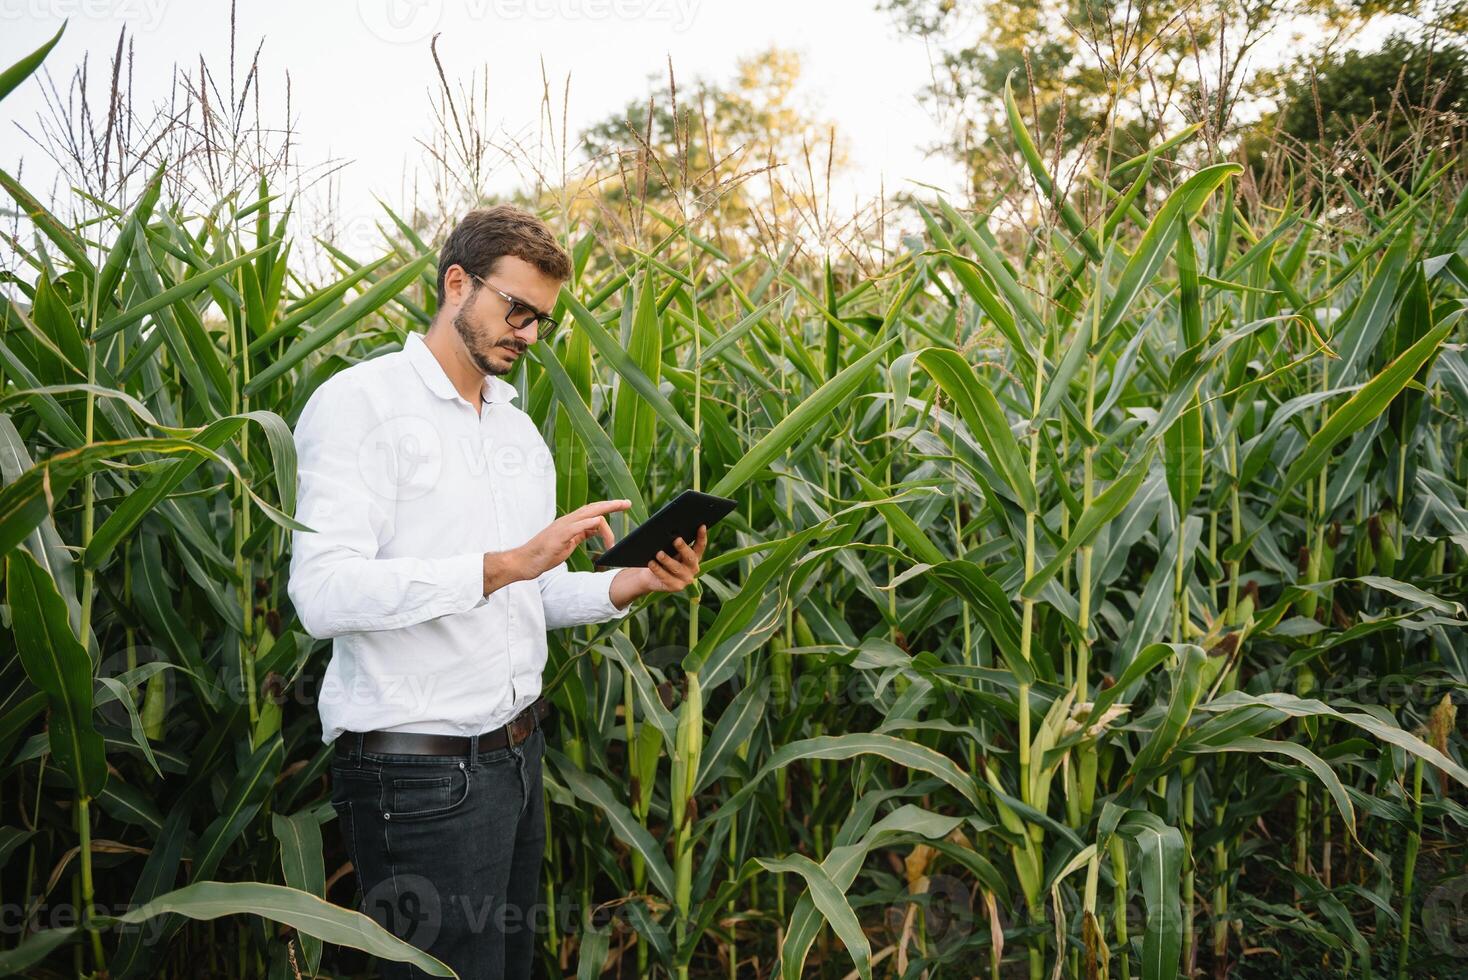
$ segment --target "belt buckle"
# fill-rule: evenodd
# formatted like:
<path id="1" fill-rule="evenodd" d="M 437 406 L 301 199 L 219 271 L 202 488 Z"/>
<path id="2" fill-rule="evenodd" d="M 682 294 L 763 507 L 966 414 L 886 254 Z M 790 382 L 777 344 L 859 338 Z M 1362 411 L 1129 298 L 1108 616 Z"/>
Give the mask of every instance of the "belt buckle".
<path id="1" fill-rule="evenodd" d="M 535 722 L 534 716 L 528 710 L 518 715 L 506 726 L 508 744 L 513 747 L 523 743 L 534 730 Z"/>

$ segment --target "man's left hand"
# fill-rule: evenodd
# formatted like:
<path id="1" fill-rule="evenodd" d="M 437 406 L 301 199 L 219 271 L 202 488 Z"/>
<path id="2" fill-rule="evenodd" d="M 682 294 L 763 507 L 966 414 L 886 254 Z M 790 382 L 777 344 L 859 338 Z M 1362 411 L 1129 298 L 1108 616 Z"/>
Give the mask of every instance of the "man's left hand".
<path id="1" fill-rule="evenodd" d="M 612 600 L 620 608 L 639 596 L 655 592 L 679 592 L 691 585 L 699 573 L 701 559 L 707 546 L 707 530 L 705 525 L 699 525 L 695 542 L 691 545 L 680 537 L 675 540 L 672 553 L 661 551 L 646 567 L 626 569 L 613 580 Z"/>

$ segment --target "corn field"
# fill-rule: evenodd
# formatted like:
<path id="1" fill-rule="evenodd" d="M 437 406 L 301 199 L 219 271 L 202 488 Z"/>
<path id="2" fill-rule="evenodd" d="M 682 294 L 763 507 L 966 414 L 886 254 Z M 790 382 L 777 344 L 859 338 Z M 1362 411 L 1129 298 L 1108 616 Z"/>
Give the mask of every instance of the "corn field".
<path id="1" fill-rule="evenodd" d="M 637 609 L 625 622 L 553 634 L 544 687 L 554 707 L 546 765 L 549 844 L 538 945 L 546 975 L 696 977 L 1456 977 L 1468 973 L 1468 771 L 1453 708 L 1468 682 L 1468 460 L 1465 456 L 1468 190 L 1458 158 L 1426 149 L 1407 183 L 1384 176 L 1369 196 L 1344 177 L 1324 175 L 1354 206 L 1329 208 L 1290 190 L 1260 206 L 1240 193 L 1240 164 L 1197 158 L 1196 124 L 1131 158 L 1095 146 L 1088 196 L 1061 192 L 1011 93 L 1005 108 L 1025 180 L 1013 189 L 1024 235 L 938 197 L 912 202 L 922 226 L 871 269 L 842 254 L 721 244 L 710 219 L 645 207 L 644 241 L 616 242 L 579 221 L 560 226 L 577 270 L 556 311 L 568 326 L 511 376 L 557 457 L 559 510 L 625 496 L 633 524 L 687 486 L 740 501 L 714 530 L 696 589 Z M 6 917 L 0 972 L 40 976 L 372 976 L 372 956 L 448 971 L 381 926 L 428 913 L 359 896 L 335 825 L 315 704 L 331 646 L 304 633 L 285 596 L 296 474 L 291 427 L 313 389 L 339 369 L 397 347 L 434 316 L 435 244 L 390 209 L 377 254 L 330 250 L 328 275 L 305 274 L 289 202 L 264 177 L 202 211 L 172 200 L 165 161 L 126 200 L 79 199 L 66 219 L 4 171 L 18 259 L 0 299 L 0 535 L 5 597 L 0 725 L 0 885 Z M 1 98 L 34 72 L 50 45 L 0 75 Z"/>

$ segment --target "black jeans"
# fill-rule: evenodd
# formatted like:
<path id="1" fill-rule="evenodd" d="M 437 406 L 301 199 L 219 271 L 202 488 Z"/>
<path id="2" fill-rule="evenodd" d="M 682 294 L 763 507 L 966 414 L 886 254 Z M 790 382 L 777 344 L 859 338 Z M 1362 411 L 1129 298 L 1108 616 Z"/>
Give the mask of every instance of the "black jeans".
<path id="1" fill-rule="evenodd" d="M 333 758 L 331 797 L 362 894 L 362 911 L 399 937 L 438 958 L 466 980 L 530 977 L 540 917 L 535 915 L 546 833 L 542 773 L 544 733 L 538 728 L 522 744 L 466 757 L 359 754 Z M 383 978 L 425 978 L 424 972 L 402 963 L 379 961 Z"/>

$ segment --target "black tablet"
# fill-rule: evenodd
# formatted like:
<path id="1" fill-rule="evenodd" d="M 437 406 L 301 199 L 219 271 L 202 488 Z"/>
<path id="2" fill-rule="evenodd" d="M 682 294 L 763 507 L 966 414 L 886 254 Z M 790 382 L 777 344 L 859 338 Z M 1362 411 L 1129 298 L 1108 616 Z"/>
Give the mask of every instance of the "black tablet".
<path id="1" fill-rule="evenodd" d="M 685 490 L 604 552 L 592 558 L 594 565 L 602 567 L 632 567 L 647 566 L 660 550 L 671 556 L 677 556 L 674 540 L 681 536 L 690 547 L 695 544 L 699 525 L 711 527 L 736 507 L 736 500 L 691 490 Z"/>

